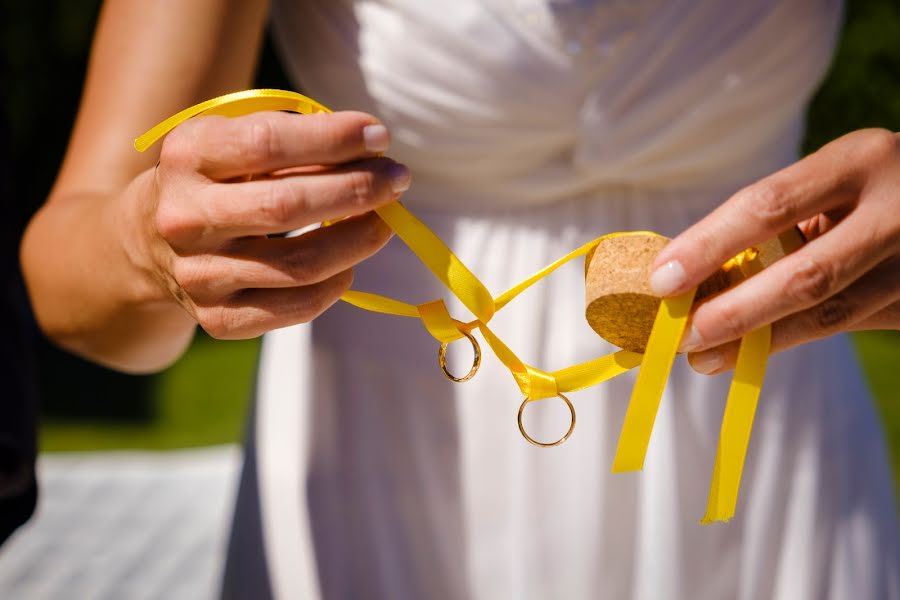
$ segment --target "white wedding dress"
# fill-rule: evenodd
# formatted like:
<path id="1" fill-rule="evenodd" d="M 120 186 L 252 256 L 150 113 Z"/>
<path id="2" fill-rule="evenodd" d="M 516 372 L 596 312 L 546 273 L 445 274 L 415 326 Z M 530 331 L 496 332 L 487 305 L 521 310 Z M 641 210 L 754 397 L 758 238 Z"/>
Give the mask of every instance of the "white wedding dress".
<path id="1" fill-rule="evenodd" d="M 445 380 L 438 369 L 436 343 L 418 321 L 365 312 L 340 303 L 311 325 L 275 331 L 264 339 L 255 407 L 224 586 L 224 597 L 439 599 L 900 599 L 900 532 L 883 436 L 847 338 L 840 336 L 773 356 L 757 415 L 735 519 L 728 523 L 701 526 L 730 375 L 701 377 L 680 358 L 666 387 L 643 472 L 611 475 L 610 468 L 635 373 L 571 396 L 579 415 L 575 434 L 559 448 L 539 449 L 521 439 L 515 421 L 521 398 L 512 377 L 489 352 L 476 378 L 459 386 Z M 743 185 L 795 161 L 807 102 L 827 67 L 840 23 L 841 5 L 833 0 L 281 0 L 274 7 L 273 22 L 286 64 L 298 88 L 335 109 L 360 109 L 380 116 L 393 132 L 391 156 L 410 165 L 415 182 L 403 199 L 496 294 L 584 242 L 607 232 L 642 229 L 677 235 Z M 491 325 L 526 362 L 554 370 L 612 351 L 584 322 L 582 266 L 576 260 L 499 312 Z M 417 303 L 448 295 L 397 239 L 357 270 L 354 287 Z M 528 424 L 540 436 L 557 438 L 569 423 L 565 406 L 551 400 L 529 407 Z M 452 300 L 451 313 L 465 318 L 464 308 Z"/>

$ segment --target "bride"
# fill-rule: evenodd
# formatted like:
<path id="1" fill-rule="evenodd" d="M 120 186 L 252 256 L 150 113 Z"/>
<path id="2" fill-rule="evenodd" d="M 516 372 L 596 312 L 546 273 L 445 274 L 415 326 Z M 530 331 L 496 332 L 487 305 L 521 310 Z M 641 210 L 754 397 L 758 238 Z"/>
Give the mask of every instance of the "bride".
<path id="1" fill-rule="evenodd" d="M 149 2 L 106 1 L 101 15 L 78 119 L 53 191 L 23 238 L 22 260 L 36 315 L 48 336 L 81 356 L 127 372 L 157 371 L 180 357 L 198 325 L 221 340 L 265 335 L 253 415 L 222 593 L 228 598 L 900 598 L 900 530 L 882 434 L 845 334 L 852 329 L 900 329 L 900 136 L 882 129 L 852 132 L 798 162 L 806 104 L 828 64 L 842 14 L 835 0 L 604 0 L 332 0 Z M 695 370 L 712 376 L 732 368 L 738 338 L 763 324 L 773 324 L 773 357 L 760 401 L 736 516 L 729 524 L 698 525 L 712 467 L 729 376 L 703 377 L 679 361 L 666 388 L 643 473 L 612 475 L 609 470 L 632 381 L 626 377 L 575 395 L 580 429 L 563 447 L 543 451 L 520 440 L 513 416 L 521 398 L 500 364 L 488 358 L 480 376 L 463 386 L 448 385 L 437 370 L 434 344 L 417 323 L 332 305 L 349 285 L 417 303 L 442 296 L 430 276 L 371 210 L 402 195 L 406 205 L 439 234 L 491 290 L 502 290 L 582 243 L 614 230 L 653 230 L 674 238 L 657 259 L 650 285 L 663 297 L 691 288 L 740 251 L 798 224 L 810 243 L 760 274 L 698 307 L 682 344 Z M 555 369 L 611 350 L 582 322 L 583 272 L 573 263 L 509 306 L 491 325 L 533 364 Z M 165 117 L 206 98 L 250 86 L 267 14 L 295 86 L 340 112 L 308 116 L 273 113 L 193 119 L 172 131 L 155 155 L 134 153 L 130 140 Z M 554 435 L 569 418 L 548 403 L 532 413 L 534 430 Z M 350 214 L 337 225 L 292 237 L 266 237 Z"/>

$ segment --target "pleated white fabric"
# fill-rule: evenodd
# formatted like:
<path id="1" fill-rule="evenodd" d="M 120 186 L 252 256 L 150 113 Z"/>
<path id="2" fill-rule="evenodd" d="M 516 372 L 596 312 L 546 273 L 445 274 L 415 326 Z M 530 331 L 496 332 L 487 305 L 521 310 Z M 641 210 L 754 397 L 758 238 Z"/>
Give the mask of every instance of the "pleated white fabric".
<path id="1" fill-rule="evenodd" d="M 610 469 L 634 374 L 571 396 L 578 412 L 577 432 L 562 447 L 545 450 L 530 446 L 519 435 L 514 417 L 521 399 L 509 373 L 489 354 L 475 380 L 458 386 L 445 381 L 436 365 L 436 344 L 418 322 L 337 305 L 312 325 L 273 332 L 264 341 L 256 408 L 255 453 L 244 469 L 258 492 L 260 533 L 268 565 L 234 559 L 242 550 L 233 544 L 229 580 L 255 581 L 281 598 L 490 598 L 739 599 L 900 598 L 900 532 L 882 433 L 845 336 L 785 352 L 772 360 L 750 445 L 737 517 L 727 524 L 700 526 L 730 376 L 702 377 L 679 359 L 666 389 L 643 472 L 612 475 Z M 395 135 L 391 154 L 411 166 L 415 184 L 404 199 L 496 294 L 590 238 L 612 231 L 648 229 L 675 236 L 744 184 L 794 160 L 806 101 L 828 63 L 841 6 L 824 0 L 570 2 L 511 0 L 282 2 L 276 4 L 274 23 L 288 66 L 303 90 L 334 108 L 366 109 L 383 118 Z M 525 361 L 553 370 L 612 351 L 583 321 L 583 266 L 572 263 L 504 309 L 491 325 Z M 358 269 L 354 287 L 419 303 L 445 293 L 399 240 Z M 550 400 L 529 407 L 528 425 L 549 439 L 566 429 L 568 412 Z M 235 519 L 250 522 L 241 501 Z M 450 301 L 451 313 L 466 315 L 458 302 Z"/>

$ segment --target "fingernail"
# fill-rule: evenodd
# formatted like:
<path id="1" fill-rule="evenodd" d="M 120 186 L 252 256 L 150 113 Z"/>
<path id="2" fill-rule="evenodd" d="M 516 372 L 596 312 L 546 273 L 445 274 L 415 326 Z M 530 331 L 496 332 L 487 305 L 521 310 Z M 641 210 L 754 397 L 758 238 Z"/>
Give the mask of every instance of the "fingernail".
<path id="1" fill-rule="evenodd" d="M 653 272 L 650 279 L 650 285 L 653 292 L 659 296 L 666 296 L 670 295 L 682 287 L 686 279 L 686 274 L 684 269 L 680 262 L 674 260 L 666 263 Z"/>
<path id="2" fill-rule="evenodd" d="M 385 126 L 380 124 L 367 125 L 363 130 L 364 144 L 367 151 L 374 153 L 383 152 L 387 150 L 390 144 L 390 136 Z"/>
<path id="3" fill-rule="evenodd" d="M 405 165 L 398 163 L 393 163 L 389 168 L 389 176 L 391 180 L 392 189 L 394 193 L 400 193 L 405 191 L 410 187 L 411 181 L 411 175 L 409 170 Z"/>
<path id="4" fill-rule="evenodd" d="M 683 337 L 679 349 L 680 352 L 691 352 L 698 349 L 703 346 L 704 342 L 702 337 L 695 327 L 692 324 Z"/>
<path id="5" fill-rule="evenodd" d="M 690 356 L 689 361 L 692 368 L 699 373 L 708 375 L 716 372 L 723 368 L 725 358 L 723 352 L 717 349 L 714 349 L 698 353 Z"/>

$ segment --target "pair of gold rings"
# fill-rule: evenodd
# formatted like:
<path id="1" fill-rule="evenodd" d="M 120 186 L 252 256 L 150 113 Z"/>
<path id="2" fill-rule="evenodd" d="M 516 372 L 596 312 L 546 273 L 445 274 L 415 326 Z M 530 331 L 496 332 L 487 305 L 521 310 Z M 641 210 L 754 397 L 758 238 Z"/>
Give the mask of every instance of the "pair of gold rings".
<path id="1" fill-rule="evenodd" d="M 438 353 L 438 361 L 441 369 L 446 378 L 453 382 L 460 383 L 471 380 L 480 368 L 481 362 L 481 349 L 477 340 L 470 332 L 462 331 L 462 333 L 471 343 L 474 357 L 472 366 L 468 372 L 460 378 L 449 372 L 446 362 L 446 353 L 450 342 L 441 342 Z M 523 423 L 523 415 L 526 405 L 537 400 L 524 399 L 519 408 L 517 420 L 521 435 L 531 444 L 541 447 L 552 447 L 560 445 L 568 439 L 574 430 L 576 422 L 576 414 L 573 404 L 564 394 L 560 393 L 556 396 L 563 400 L 569 410 L 571 417 L 570 425 L 566 433 L 559 439 L 553 442 L 541 442 L 531 437 L 527 432 Z"/>

